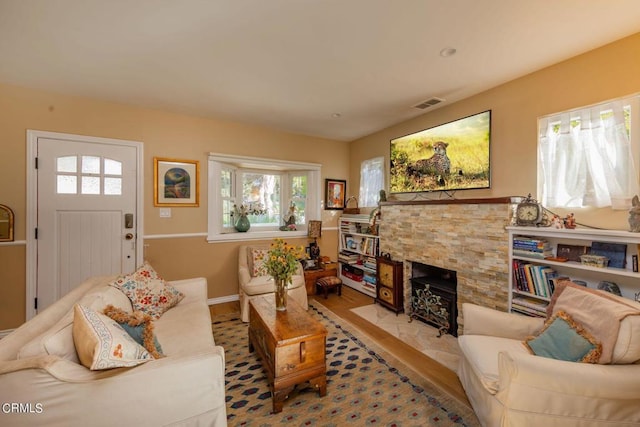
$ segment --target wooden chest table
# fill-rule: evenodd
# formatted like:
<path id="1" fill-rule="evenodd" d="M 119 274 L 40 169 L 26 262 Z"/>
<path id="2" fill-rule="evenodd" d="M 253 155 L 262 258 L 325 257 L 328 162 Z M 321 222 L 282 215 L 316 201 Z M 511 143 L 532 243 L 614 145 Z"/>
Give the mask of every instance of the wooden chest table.
<path id="1" fill-rule="evenodd" d="M 255 297 L 249 304 L 249 326 L 248 331 L 250 352 L 255 350 L 260 357 L 266 371 L 273 398 L 273 413 L 282 412 L 283 402 L 296 385 L 307 381 L 318 390 L 321 397 L 326 395 L 326 373 L 325 350 L 327 332 L 323 325 L 316 320 L 291 298 L 288 299 L 286 311 L 276 311 L 275 307 L 274 294 Z"/>

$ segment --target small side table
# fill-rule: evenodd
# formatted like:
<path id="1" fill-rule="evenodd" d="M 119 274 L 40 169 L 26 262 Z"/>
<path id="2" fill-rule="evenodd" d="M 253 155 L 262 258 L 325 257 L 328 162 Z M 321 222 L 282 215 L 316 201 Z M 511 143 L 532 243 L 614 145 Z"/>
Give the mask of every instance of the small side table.
<path id="1" fill-rule="evenodd" d="M 326 264 L 324 268 L 316 269 L 312 269 L 304 270 L 305 284 L 307 295 L 315 295 L 315 285 L 317 280 L 324 277 L 333 276 L 337 276 L 337 263 L 332 263 L 330 264 Z"/>

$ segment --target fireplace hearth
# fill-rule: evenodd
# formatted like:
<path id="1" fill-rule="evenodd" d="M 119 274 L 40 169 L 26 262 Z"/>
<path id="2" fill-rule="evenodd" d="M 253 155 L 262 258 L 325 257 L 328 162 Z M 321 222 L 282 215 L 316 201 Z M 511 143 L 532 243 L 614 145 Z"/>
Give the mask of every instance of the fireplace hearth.
<path id="1" fill-rule="evenodd" d="M 457 337 L 458 333 L 457 316 L 457 277 L 455 271 L 417 262 L 411 262 L 411 299 L 408 313 L 410 323 L 415 318 L 438 328 L 440 337 L 444 332 Z"/>

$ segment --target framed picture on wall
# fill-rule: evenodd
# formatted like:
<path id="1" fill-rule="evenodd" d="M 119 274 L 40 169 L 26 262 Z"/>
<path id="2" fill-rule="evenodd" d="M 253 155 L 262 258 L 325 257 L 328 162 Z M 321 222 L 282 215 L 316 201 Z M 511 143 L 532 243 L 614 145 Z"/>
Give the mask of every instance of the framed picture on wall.
<path id="1" fill-rule="evenodd" d="M 181 207 L 199 207 L 199 162 L 197 161 L 154 157 L 154 206 L 166 207 L 170 206 Z"/>
<path id="2" fill-rule="evenodd" d="M 346 180 L 329 179 L 325 179 L 325 210 L 341 210 L 345 208 L 346 192 Z"/>

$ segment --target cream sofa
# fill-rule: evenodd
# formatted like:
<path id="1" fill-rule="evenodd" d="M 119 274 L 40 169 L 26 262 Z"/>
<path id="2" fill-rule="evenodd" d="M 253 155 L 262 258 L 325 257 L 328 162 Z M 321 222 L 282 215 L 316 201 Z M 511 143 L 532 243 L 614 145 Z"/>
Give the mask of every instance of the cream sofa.
<path id="1" fill-rule="evenodd" d="M 239 293 L 239 298 L 242 322 L 249 322 L 249 300 L 254 296 L 266 294 L 274 292 L 274 280 L 269 276 L 252 276 L 252 258 L 251 253 L 253 249 L 265 250 L 269 249 L 269 245 L 256 245 L 252 246 L 244 245 L 239 247 L 238 259 Z M 297 273 L 292 276 L 292 282 L 288 288 L 287 294 L 289 298 L 293 298 L 298 303 L 306 310 L 308 309 L 308 302 L 305 284 L 304 271 L 300 263 Z"/>
<path id="2" fill-rule="evenodd" d="M 529 352 L 523 343 L 527 337 L 537 335 L 543 326 L 545 319 L 528 317 L 516 314 L 502 312 L 466 303 L 462 307 L 465 333 L 458 340 L 462 353 L 458 374 L 460 380 L 479 420 L 484 427 L 571 426 L 640 426 L 640 364 L 594 364 L 563 361 L 534 355 Z M 629 316 L 621 324 L 613 353 L 615 361 L 629 363 L 635 358 L 640 358 L 640 316 Z"/>
<path id="3" fill-rule="evenodd" d="M 0 425 L 7 426 L 182 426 L 226 426 L 225 387 L 225 361 L 223 348 L 215 345 L 212 333 L 210 313 L 207 304 L 207 279 L 200 278 L 168 282 L 186 296 L 177 305 L 167 311 L 154 323 L 155 333 L 166 357 L 149 361 L 135 367 L 91 371 L 78 362 L 71 333 L 74 304 L 79 303 L 99 310 L 108 304 L 131 310 L 130 302 L 122 292 L 106 284 L 116 277 L 96 277 L 88 280 L 0 341 L 0 402 L 4 405 L 0 413 Z M 6 404 L 21 404 L 12 407 Z"/>

